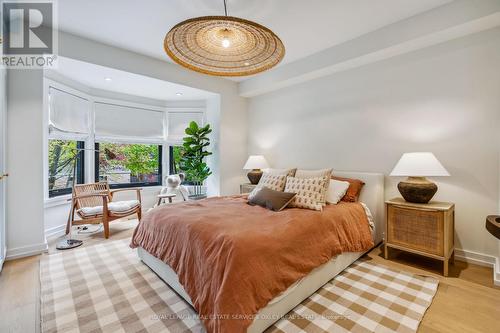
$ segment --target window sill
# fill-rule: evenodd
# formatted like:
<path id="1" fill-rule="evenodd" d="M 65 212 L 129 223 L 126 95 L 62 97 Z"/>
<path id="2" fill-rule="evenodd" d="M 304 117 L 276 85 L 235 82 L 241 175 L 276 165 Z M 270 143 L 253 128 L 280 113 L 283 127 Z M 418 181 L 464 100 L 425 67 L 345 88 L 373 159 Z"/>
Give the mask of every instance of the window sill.
<path id="1" fill-rule="evenodd" d="M 70 199 L 71 199 L 71 194 L 67 194 L 59 196 L 50 198 L 46 198 L 44 202 L 44 206 L 45 208 L 49 208 L 64 205 L 68 205 L 71 203 L 67 200 Z"/>

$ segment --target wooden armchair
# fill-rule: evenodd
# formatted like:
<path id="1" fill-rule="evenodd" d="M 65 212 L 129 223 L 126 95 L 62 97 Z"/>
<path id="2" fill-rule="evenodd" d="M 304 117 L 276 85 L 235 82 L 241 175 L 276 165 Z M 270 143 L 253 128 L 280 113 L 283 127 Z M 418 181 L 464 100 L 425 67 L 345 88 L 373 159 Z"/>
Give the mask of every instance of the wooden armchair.
<path id="1" fill-rule="evenodd" d="M 93 224 L 103 224 L 105 238 L 109 238 L 109 222 L 131 215 L 136 214 L 140 222 L 141 219 L 141 211 L 142 207 L 141 198 L 141 188 L 134 188 L 110 190 L 109 186 L 107 182 L 97 182 L 99 183 L 75 185 L 73 189 L 70 212 L 66 229 L 66 234 L 68 234 L 72 225 Z M 113 197 L 114 193 L 122 191 L 136 191 L 137 196 L 137 200 L 123 201 L 113 201 Z M 75 212 L 81 218 L 75 220 Z"/>

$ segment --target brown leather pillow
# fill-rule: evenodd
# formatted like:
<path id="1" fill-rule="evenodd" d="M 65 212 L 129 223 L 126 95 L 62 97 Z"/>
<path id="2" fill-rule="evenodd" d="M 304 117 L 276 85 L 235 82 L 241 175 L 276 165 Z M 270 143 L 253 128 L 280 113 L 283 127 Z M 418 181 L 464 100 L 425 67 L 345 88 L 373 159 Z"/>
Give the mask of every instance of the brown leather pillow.
<path id="1" fill-rule="evenodd" d="M 348 202 L 357 202 L 362 188 L 365 184 L 362 180 L 342 177 L 333 176 L 330 178 L 335 180 L 342 181 L 346 181 L 350 184 L 345 195 L 344 196 L 341 200 L 341 201 Z"/>
<path id="2" fill-rule="evenodd" d="M 278 212 L 285 208 L 292 200 L 296 195 L 296 193 L 291 193 L 273 190 L 266 187 L 262 187 L 253 197 L 249 198 L 248 204 L 253 205 L 258 205 L 265 208 Z"/>

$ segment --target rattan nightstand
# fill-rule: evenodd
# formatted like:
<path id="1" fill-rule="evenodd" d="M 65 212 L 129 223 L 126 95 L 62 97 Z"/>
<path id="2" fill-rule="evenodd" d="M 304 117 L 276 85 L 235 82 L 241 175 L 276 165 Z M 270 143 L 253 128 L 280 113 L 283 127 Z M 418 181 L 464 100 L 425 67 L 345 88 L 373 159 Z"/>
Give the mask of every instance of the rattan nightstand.
<path id="1" fill-rule="evenodd" d="M 448 277 L 448 261 L 453 261 L 454 249 L 454 204 L 443 202 L 431 202 L 427 204 L 420 204 L 410 203 L 401 198 L 397 198 L 386 201 L 386 238 L 384 250 L 384 255 L 387 260 L 389 248 L 393 248 L 410 252 L 435 259 L 443 261 L 443 275 Z"/>
<path id="2" fill-rule="evenodd" d="M 240 184 L 240 194 L 246 194 L 251 192 L 257 185 L 255 184 L 246 183 L 244 184 Z"/>

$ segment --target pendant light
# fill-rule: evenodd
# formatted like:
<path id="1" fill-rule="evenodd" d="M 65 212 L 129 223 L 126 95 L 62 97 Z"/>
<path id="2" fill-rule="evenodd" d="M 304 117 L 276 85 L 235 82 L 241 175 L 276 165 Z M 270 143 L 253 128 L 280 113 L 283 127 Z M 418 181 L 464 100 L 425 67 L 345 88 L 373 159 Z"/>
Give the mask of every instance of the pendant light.
<path id="1" fill-rule="evenodd" d="M 284 46 L 278 36 L 269 29 L 255 22 L 227 15 L 226 1 L 224 0 L 225 16 L 207 16 L 188 19 L 174 26 L 167 34 L 164 40 L 164 48 L 169 57 L 179 64 L 194 71 L 217 76 L 244 76 L 258 73 L 274 67 L 283 59 L 285 52 Z"/>

